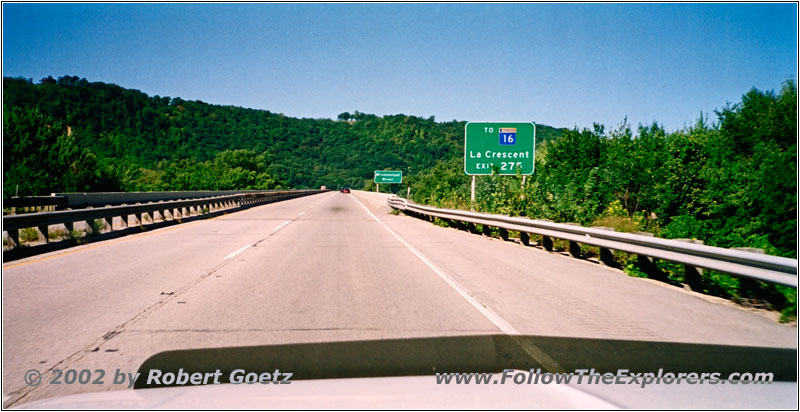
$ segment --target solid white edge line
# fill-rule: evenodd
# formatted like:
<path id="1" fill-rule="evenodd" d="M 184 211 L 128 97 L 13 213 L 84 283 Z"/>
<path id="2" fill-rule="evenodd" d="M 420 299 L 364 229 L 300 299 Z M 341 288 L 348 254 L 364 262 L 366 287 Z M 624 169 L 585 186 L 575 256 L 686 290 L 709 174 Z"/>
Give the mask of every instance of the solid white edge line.
<path id="1" fill-rule="evenodd" d="M 397 239 L 411 252 L 468 302 L 504 333 L 510 335 L 522 335 L 518 331 L 499 315 L 481 303 L 476 299 L 456 281 L 423 255 L 373 214 L 366 206 L 353 196 L 353 199 L 357 201 L 371 217 L 379 223 L 391 234 Z"/>
<path id="2" fill-rule="evenodd" d="M 247 249 L 251 247 L 251 245 L 247 245 L 231 253 L 223 258 L 223 260 L 227 260 L 231 259 L 239 254 L 243 252 Z"/>
<path id="3" fill-rule="evenodd" d="M 485 317 L 504 333 L 512 338 L 523 350 L 549 370 L 555 372 L 563 372 L 567 371 L 563 367 L 540 348 L 531 342 L 499 315 L 480 302 L 456 281 L 423 255 L 373 214 L 366 206 L 353 196 L 353 199 L 374 219 L 380 224 L 418 258 Z"/>

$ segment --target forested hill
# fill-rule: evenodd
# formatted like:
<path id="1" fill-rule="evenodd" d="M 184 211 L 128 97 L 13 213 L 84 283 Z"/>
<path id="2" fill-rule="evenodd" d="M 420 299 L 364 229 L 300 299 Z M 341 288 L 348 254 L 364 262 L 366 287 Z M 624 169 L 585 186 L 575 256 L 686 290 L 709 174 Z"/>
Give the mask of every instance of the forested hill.
<path id="1" fill-rule="evenodd" d="M 38 83 L 22 78 L 3 78 L 4 143 L 4 198 L 19 190 L 19 195 L 42 195 L 53 191 L 148 190 L 188 190 L 336 186 L 364 187 L 371 181 L 374 170 L 389 168 L 411 175 L 428 170 L 439 162 L 463 156 L 464 121 L 437 122 L 433 119 L 399 114 L 381 117 L 362 113 L 342 113 L 337 120 L 294 118 L 266 111 L 149 95 L 139 91 L 65 75 L 57 79 L 47 78 Z M 541 142 L 560 136 L 564 130 L 537 124 L 537 140 Z"/>
<path id="2" fill-rule="evenodd" d="M 403 191 L 410 184 L 412 200 L 429 205 L 458 208 L 607 227 L 626 232 L 647 231 L 664 238 L 693 238 L 718 247 L 757 247 L 769 254 L 797 258 L 797 86 L 793 80 L 786 81 L 779 92 L 750 89 L 738 103 L 728 104 L 716 112 L 716 120 L 702 116 L 691 126 L 669 133 L 656 123 L 633 128 L 625 122 L 611 131 L 596 123 L 592 129 L 567 130 L 538 125 L 534 175 L 523 182 L 522 176 L 483 176 L 476 180 L 476 204 L 471 204 L 470 181 L 463 169 L 464 121 L 436 123 L 435 119 L 402 115 L 378 116 L 356 112 L 340 114 L 337 119 L 299 119 L 264 111 L 155 96 L 109 84 L 89 82 L 76 77 L 46 78 L 37 84 L 25 79 L 3 78 L 4 199 L 14 195 L 39 195 L 59 191 L 129 191 L 303 188 L 320 186 L 370 188 L 374 169 L 403 170 L 404 185 L 387 185 L 389 190 Z M 703 279 L 702 291 L 731 298 L 764 300 L 790 318 L 796 316 L 796 289 L 742 281 L 726 275 L 709 272 Z M 683 266 L 660 262 L 658 267 L 676 282 L 682 281 Z M 635 264 L 628 262 L 625 270 L 639 277 Z"/>

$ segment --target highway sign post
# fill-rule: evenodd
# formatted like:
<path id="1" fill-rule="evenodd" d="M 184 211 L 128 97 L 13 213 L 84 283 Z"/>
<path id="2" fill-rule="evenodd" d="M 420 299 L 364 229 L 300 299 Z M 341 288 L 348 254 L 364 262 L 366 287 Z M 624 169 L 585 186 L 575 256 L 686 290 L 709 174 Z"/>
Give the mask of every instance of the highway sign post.
<path id="1" fill-rule="evenodd" d="M 379 184 L 382 183 L 390 183 L 388 184 L 397 183 L 402 183 L 402 171 L 380 171 L 376 170 L 374 173 L 374 181 L 376 184 L 376 191 L 380 192 L 379 191 Z"/>
<path id="2" fill-rule="evenodd" d="M 497 173 L 501 175 L 515 175 L 519 171 L 523 176 L 532 175 L 534 171 L 535 143 L 535 124 L 531 122 L 468 122 L 465 127 L 465 138 L 464 169 L 466 174 L 471 176 L 471 201 L 474 208 L 475 196 L 475 176 Z"/>

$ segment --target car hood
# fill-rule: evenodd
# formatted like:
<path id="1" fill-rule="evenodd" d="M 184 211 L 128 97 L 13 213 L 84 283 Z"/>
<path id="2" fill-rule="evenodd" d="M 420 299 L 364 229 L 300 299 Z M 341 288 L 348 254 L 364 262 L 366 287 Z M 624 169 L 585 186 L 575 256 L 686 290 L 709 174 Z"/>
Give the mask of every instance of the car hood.
<path id="1" fill-rule="evenodd" d="M 774 348 L 665 342 L 499 335 L 487 335 L 333 342 L 193 349 L 160 352 L 148 358 L 139 368 L 134 390 L 97 392 L 30 402 L 16 407 L 61 409 L 167 408 L 352 409 L 366 408 L 407 409 L 427 408 L 438 409 L 521 408 L 572 409 L 637 408 L 788 408 L 797 409 L 796 348 Z M 640 386 L 612 384 L 516 384 L 510 381 L 502 382 L 503 371 L 573 371 L 580 368 L 605 373 L 624 369 L 633 372 L 654 372 L 662 369 L 673 372 L 718 372 L 725 376 L 732 372 L 772 372 L 776 381 L 769 384 L 740 385 L 726 384 L 684 384 Z M 167 386 L 150 383 L 145 377 L 154 369 L 165 372 L 210 373 L 218 370 L 222 377 L 218 383 L 200 386 Z M 279 371 L 293 373 L 289 384 L 238 384 L 225 377 L 240 369 L 256 372 Z M 493 374 L 490 383 L 437 384 L 436 373 L 472 373 Z"/>

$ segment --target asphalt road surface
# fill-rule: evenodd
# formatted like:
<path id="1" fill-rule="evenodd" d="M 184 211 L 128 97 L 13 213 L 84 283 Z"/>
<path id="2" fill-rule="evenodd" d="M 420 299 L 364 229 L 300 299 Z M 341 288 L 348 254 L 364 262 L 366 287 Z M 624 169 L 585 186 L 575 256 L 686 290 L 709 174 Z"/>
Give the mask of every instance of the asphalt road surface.
<path id="1" fill-rule="evenodd" d="M 23 377 L 30 368 L 43 372 L 45 381 L 53 374 L 49 370 L 81 369 L 133 372 L 150 356 L 164 350 L 292 343 L 500 333 L 745 345 L 797 348 L 797 328 L 724 302 L 649 280 L 629 277 L 617 270 L 534 248 L 446 228 L 406 216 L 389 214 L 387 195 L 354 191 L 351 195 L 330 192 L 257 207 L 240 212 L 79 247 L 4 264 L 2 278 L 3 406 L 80 392 L 125 389 L 126 385 L 27 385 Z"/>

